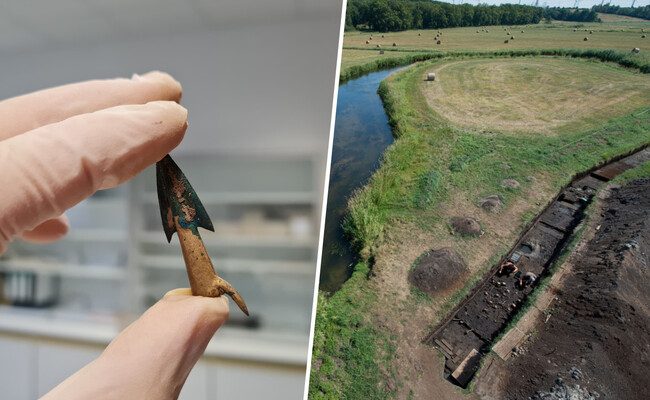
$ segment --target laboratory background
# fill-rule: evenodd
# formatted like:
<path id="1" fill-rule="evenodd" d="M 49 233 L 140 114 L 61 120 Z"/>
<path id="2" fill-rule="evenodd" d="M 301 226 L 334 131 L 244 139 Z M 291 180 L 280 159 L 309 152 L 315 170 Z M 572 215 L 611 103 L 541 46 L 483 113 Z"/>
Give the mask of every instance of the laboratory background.
<path id="1" fill-rule="evenodd" d="M 45 88 L 89 79 L 123 77 L 158 69 L 169 73 L 183 84 L 183 104 L 189 111 L 189 126 L 184 141 L 172 154 L 193 185 L 214 223 L 215 232 L 201 231 L 218 272 L 244 295 L 252 315 L 249 319 L 233 306 L 229 323 L 218 332 L 187 380 L 180 399 L 300 399 L 303 394 L 325 173 L 336 68 L 342 0 L 138 0 L 63 0 L 59 1 L 3 1 L 0 5 L 0 98 L 7 98 Z M 2 398 L 19 400 L 39 397 L 97 356 L 119 331 L 172 288 L 189 287 L 177 237 L 168 245 L 163 232 L 157 202 L 154 170 L 150 168 L 130 182 L 115 189 L 99 192 L 67 212 L 72 228 L 64 240 L 44 246 L 15 241 L 0 258 L 0 382 Z"/>

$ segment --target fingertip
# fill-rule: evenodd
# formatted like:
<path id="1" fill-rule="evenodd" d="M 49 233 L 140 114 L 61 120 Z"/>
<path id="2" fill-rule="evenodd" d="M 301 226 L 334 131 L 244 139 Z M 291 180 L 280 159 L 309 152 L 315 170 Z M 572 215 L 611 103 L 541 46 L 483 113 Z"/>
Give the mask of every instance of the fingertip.
<path id="1" fill-rule="evenodd" d="M 47 220 L 33 228 L 34 229 L 24 231 L 21 236 L 24 240 L 35 243 L 49 243 L 60 239 L 68 233 L 69 229 L 69 219 L 64 215 Z"/>
<path id="2" fill-rule="evenodd" d="M 192 292 L 190 288 L 177 288 L 169 291 L 162 297 L 165 298 L 173 296 L 192 296 Z"/>
<path id="3" fill-rule="evenodd" d="M 182 85 L 168 73 L 155 70 L 156 71 L 151 71 L 142 75 L 134 74 L 132 78 L 133 81 L 146 82 L 150 82 L 161 86 L 166 94 L 164 98 L 175 102 L 179 102 L 182 96 Z"/>
<path id="4" fill-rule="evenodd" d="M 217 322 L 219 326 L 225 322 L 229 317 L 229 300 L 226 295 L 215 298 L 196 296 L 194 296 L 201 309 L 204 320 Z"/>
<path id="5" fill-rule="evenodd" d="M 158 109 L 164 118 L 172 127 L 176 127 L 176 131 L 184 133 L 188 124 L 188 110 L 178 103 L 171 101 L 152 101 L 145 105 L 151 109 Z"/>

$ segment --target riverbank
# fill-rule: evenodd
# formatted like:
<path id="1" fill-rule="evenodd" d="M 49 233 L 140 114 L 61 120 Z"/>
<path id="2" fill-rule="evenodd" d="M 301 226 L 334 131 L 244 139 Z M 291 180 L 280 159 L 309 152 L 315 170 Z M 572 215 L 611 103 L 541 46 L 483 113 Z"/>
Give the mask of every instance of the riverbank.
<path id="1" fill-rule="evenodd" d="M 330 293 L 336 291 L 350 277 L 352 268 L 358 257 L 344 233 L 342 225 L 347 212 L 347 202 L 354 192 L 364 185 L 379 165 L 382 154 L 393 141 L 393 135 L 381 100 L 377 93 L 377 88 L 382 80 L 397 69 L 390 69 L 371 73 L 344 84 L 339 87 L 331 162 L 328 197 L 324 233 L 319 290 Z"/>
<path id="2" fill-rule="evenodd" d="M 511 135 L 498 132 L 478 133 L 461 129 L 451 124 L 428 108 L 420 87 L 425 70 L 440 60 L 421 63 L 385 81 L 381 87 L 381 94 L 398 140 L 385 154 L 384 161 L 369 183 L 350 203 L 351 214 L 347 228 L 355 237 L 364 257 L 374 262 L 371 279 L 352 279 L 343 286 L 346 293 L 373 293 L 373 301 L 347 301 L 337 294 L 321 303 L 337 304 L 337 318 L 330 313 L 330 319 L 317 324 L 317 335 L 329 336 L 335 331 L 327 329 L 363 329 L 367 334 L 362 348 L 352 338 L 331 344 L 313 360 L 311 393 L 313 398 L 327 398 L 328 393 L 348 393 L 350 388 L 361 384 L 354 379 L 336 383 L 337 374 L 322 373 L 322 354 L 330 358 L 331 371 L 348 368 L 339 356 L 353 350 L 361 351 L 382 374 L 369 381 L 370 386 L 379 388 L 379 397 L 426 398 L 427 394 L 446 392 L 446 398 L 466 397 L 466 393 L 451 388 L 443 379 L 438 352 L 420 342 L 428 330 L 454 305 L 460 301 L 482 275 L 506 250 L 520 231 L 556 193 L 571 175 L 650 141 L 648 107 L 642 108 L 630 114 L 609 119 L 596 129 L 552 135 Z M 412 264 L 424 251 L 440 247 L 448 247 L 461 254 L 470 272 L 457 283 L 462 287 L 446 297 L 432 298 L 413 291 L 405 279 Z M 480 238 L 451 235 L 449 218 L 459 211 L 477 219 L 484 233 Z M 503 208 L 496 214 L 485 212 L 479 207 L 480 200 L 489 195 L 499 195 Z M 507 179 L 517 181 L 516 187 L 502 187 Z M 328 381 L 337 391 L 329 392 L 323 386 Z M 356 276 L 364 276 L 369 272 L 364 265 Z"/>

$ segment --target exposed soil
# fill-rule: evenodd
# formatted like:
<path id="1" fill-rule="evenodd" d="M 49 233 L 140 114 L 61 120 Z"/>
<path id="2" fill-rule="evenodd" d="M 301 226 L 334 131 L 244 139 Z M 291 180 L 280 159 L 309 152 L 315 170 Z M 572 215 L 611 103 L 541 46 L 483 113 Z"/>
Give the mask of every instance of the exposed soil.
<path id="1" fill-rule="evenodd" d="M 501 186 L 505 188 L 512 189 L 516 189 L 520 187 L 520 183 L 517 180 L 513 179 L 505 179 L 501 182 Z"/>
<path id="2" fill-rule="evenodd" d="M 429 294 L 434 295 L 443 293 L 455 288 L 458 285 L 460 278 L 466 274 L 468 270 L 464 260 L 455 251 L 450 248 L 443 248 L 426 252 L 418 259 L 417 263 L 409 275 L 409 282 L 422 291 Z"/>
<path id="3" fill-rule="evenodd" d="M 488 212 L 495 213 L 501 210 L 503 205 L 501 197 L 498 195 L 491 195 L 481 199 L 479 203 L 482 209 Z"/>
<path id="4" fill-rule="evenodd" d="M 432 324 L 437 323 L 444 314 L 441 308 L 449 299 L 449 295 L 431 295 L 431 302 L 417 302 L 411 295 L 406 265 L 410 265 L 428 249 L 449 247 L 463 256 L 470 272 L 461 278 L 459 284 L 465 285 L 469 276 L 487 263 L 494 251 L 495 246 L 507 247 L 515 240 L 520 228 L 519 224 L 504 224 L 503 221 L 519 221 L 524 212 L 539 212 L 543 208 L 540 199 L 550 200 L 555 192 L 543 175 L 538 175 L 532 188 L 526 190 L 499 213 L 488 213 L 479 208 L 476 199 L 479 193 L 469 196 L 465 193 L 453 191 L 449 195 L 451 200 L 438 209 L 441 217 L 435 226 L 424 229 L 415 224 L 396 221 L 377 252 L 376 262 L 373 268 L 373 278 L 369 281 L 378 295 L 378 299 L 373 315 L 374 324 L 380 330 L 398 338 L 393 362 L 389 366 L 394 372 L 385 371 L 386 381 L 394 380 L 397 387 L 397 399 L 428 399 L 463 400 L 478 399 L 476 395 L 451 384 L 444 378 L 444 358 L 438 349 L 421 342 L 430 331 Z M 459 210 L 471 210 L 480 216 L 482 226 L 485 232 L 482 240 L 460 240 L 449 232 L 448 221 Z"/>
<path id="5" fill-rule="evenodd" d="M 558 295 L 559 300 L 546 323 L 539 325 L 537 334 L 532 336 L 521 347 L 519 356 L 510 358 L 506 364 L 507 378 L 503 380 L 502 393 L 496 398 L 511 399 L 585 399 L 596 397 L 611 399 L 646 399 L 650 388 L 650 290 L 650 179 L 642 179 L 630 183 L 619 189 L 613 189 L 609 198 L 604 201 L 599 221 L 592 223 L 596 232 L 580 253 L 575 255 L 573 269 L 564 281 L 563 289 Z"/>
<path id="6" fill-rule="evenodd" d="M 453 217 L 450 221 L 451 227 L 455 234 L 459 234 L 463 236 L 480 236 L 482 232 L 481 227 L 479 223 L 476 219 L 469 217 Z"/>
<path id="7" fill-rule="evenodd" d="M 480 359 L 488 353 L 492 344 L 534 289 L 538 281 L 530 285 L 522 285 L 516 274 L 501 275 L 496 265 L 492 271 L 473 291 L 424 341 L 439 349 L 445 355 L 445 370 L 451 382 L 465 388 L 480 367 Z M 532 273 L 538 277 L 546 275 L 547 270 L 571 236 L 574 229 L 584 217 L 583 211 L 605 181 L 642 162 L 650 159 L 650 150 L 646 149 L 608 164 L 575 179 L 569 186 L 565 187 L 558 197 L 543 211 L 510 252 L 507 257 L 511 262 L 516 263 L 520 273 Z"/>

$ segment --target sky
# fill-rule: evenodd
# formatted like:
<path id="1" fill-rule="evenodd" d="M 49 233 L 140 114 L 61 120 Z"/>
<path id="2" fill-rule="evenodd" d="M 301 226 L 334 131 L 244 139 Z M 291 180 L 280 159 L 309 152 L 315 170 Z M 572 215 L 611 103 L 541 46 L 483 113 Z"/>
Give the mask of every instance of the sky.
<path id="1" fill-rule="evenodd" d="M 477 4 L 499 4 L 508 3 L 515 4 L 519 3 L 519 0 L 440 0 L 445 2 L 458 4 L 462 3 Z M 539 0 L 539 5 L 542 6 L 545 4 L 551 6 L 572 7 L 576 0 Z M 632 3 L 633 0 L 604 0 L 605 4 L 609 3 L 613 5 L 629 7 Z M 580 7 L 589 8 L 594 5 L 599 5 L 602 0 L 579 0 L 578 2 Z M 645 6 L 650 4 L 650 0 L 636 0 L 635 7 L 640 6 Z M 521 0 L 521 4 L 534 4 L 536 0 Z"/>

